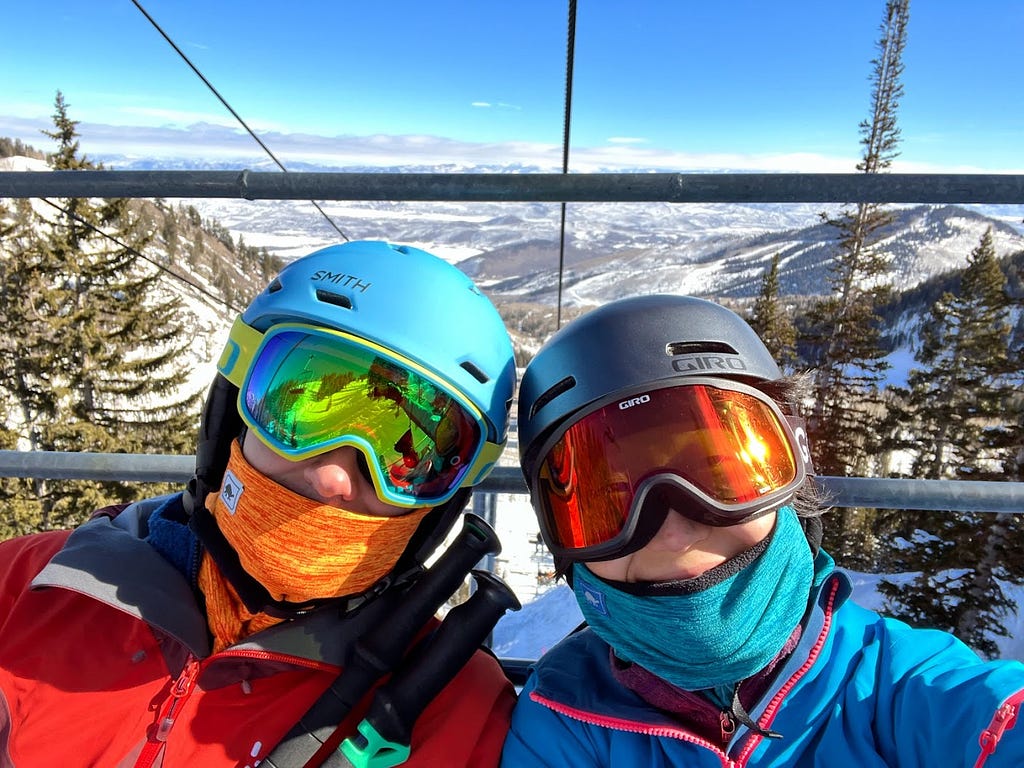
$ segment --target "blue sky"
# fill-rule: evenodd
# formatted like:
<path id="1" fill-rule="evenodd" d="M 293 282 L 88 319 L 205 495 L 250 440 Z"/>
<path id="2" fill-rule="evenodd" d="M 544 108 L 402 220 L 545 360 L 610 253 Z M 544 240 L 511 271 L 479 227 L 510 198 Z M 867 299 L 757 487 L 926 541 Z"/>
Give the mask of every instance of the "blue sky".
<path id="1" fill-rule="evenodd" d="M 260 0 L 140 0 L 141 4 L 285 165 L 304 161 L 326 164 L 524 163 L 555 171 L 561 168 L 564 118 L 567 2 L 544 0 L 501 2 L 434 0 L 264 2 Z M 697 170 L 851 171 L 860 154 L 858 124 L 869 115 L 871 71 L 884 1 L 739 0 L 710 3 L 689 0 L 581 0 L 577 8 L 569 168 L 578 171 L 640 167 Z M 261 156 L 261 150 L 130 0 L 52 0 L 42 6 L 18 2 L 7 7 L 0 62 L 0 132 L 49 150 L 51 142 L 38 132 L 49 126 L 55 92 L 63 91 L 87 154 L 103 156 L 237 158 L 240 163 Z M 1016 0 L 913 0 L 911 7 L 899 123 L 903 138 L 897 172 L 1024 172 L 1024 88 L 1018 51 L 1024 36 L 1024 4 Z"/>

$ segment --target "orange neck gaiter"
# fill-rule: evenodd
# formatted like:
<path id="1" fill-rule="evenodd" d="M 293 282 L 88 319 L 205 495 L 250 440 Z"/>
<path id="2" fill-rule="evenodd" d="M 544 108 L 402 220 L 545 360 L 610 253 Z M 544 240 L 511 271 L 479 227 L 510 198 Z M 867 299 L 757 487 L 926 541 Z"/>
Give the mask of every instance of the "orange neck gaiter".
<path id="1" fill-rule="evenodd" d="M 230 457 L 220 492 L 209 496 L 206 503 L 224 536 L 238 555 L 243 568 L 267 589 L 273 599 L 297 603 L 357 594 L 368 589 L 393 569 L 428 508 L 418 509 L 394 518 L 360 514 L 308 499 L 277 484 L 251 467 L 246 461 L 237 440 L 232 443 Z M 278 620 L 264 614 L 251 614 L 206 553 L 199 572 L 199 585 L 206 598 L 209 627 L 222 648 L 249 634 L 275 624 Z"/>

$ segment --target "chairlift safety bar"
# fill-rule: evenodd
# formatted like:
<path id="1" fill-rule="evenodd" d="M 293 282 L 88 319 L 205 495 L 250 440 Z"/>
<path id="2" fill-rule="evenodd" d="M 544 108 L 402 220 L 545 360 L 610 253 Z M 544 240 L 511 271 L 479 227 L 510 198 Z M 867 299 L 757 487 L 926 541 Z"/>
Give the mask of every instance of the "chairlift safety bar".
<path id="1" fill-rule="evenodd" d="M 1024 513 L 1024 483 L 1015 482 L 903 479 L 821 476 L 816 478 L 828 493 L 832 506 L 890 509 L 906 509 L 1003 513 Z M 97 480 L 108 481 L 185 483 L 191 478 L 195 464 L 194 456 L 172 455 L 0 450 L 0 477 Z M 474 490 L 485 493 L 525 494 L 527 489 L 520 470 L 514 467 L 498 467 Z"/>
<path id="2" fill-rule="evenodd" d="M 250 200 L 345 200 L 519 202 L 660 202 L 683 203 L 811 203 L 1024 204 L 1024 174 L 770 173 L 520 173 L 388 173 L 205 171 L 129 171 L 85 170 L 77 171 L 0 171 L 0 198 L 91 198 L 236 198 Z"/>

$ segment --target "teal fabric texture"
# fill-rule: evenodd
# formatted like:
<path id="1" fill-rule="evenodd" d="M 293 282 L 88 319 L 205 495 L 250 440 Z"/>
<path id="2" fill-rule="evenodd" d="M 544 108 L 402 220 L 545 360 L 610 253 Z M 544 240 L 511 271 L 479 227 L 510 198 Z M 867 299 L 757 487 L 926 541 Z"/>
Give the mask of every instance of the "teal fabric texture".
<path id="1" fill-rule="evenodd" d="M 697 691 L 735 683 L 758 672 L 777 655 L 805 614 L 812 582 L 817 581 L 811 552 L 794 508 L 788 506 L 780 508 L 768 547 L 745 568 L 699 591 L 676 594 L 640 595 L 629 593 L 594 575 L 583 563 L 574 563 L 573 588 L 584 617 L 594 632 L 612 647 L 619 658 L 635 663 L 684 690 Z"/>

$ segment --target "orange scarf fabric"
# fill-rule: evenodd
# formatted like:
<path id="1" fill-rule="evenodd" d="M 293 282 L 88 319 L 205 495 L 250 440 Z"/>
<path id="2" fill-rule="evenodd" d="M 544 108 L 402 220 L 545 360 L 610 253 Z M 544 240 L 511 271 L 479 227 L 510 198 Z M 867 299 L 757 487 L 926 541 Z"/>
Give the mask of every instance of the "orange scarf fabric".
<path id="1" fill-rule="evenodd" d="M 393 569 L 428 508 L 393 517 L 359 514 L 305 498 L 277 484 L 254 469 L 245 459 L 239 445 L 235 440 L 220 492 L 209 496 L 206 503 L 219 528 L 238 555 L 243 568 L 266 588 L 274 599 L 297 603 L 356 594 L 365 591 Z M 251 614 L 207 553 L 200 564 L 199 585 L 207 601 L 208 624 L 215 639 L 215 651 L 281 621 L 264 613 Z"/>

